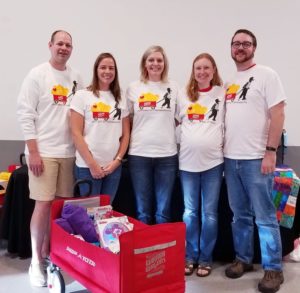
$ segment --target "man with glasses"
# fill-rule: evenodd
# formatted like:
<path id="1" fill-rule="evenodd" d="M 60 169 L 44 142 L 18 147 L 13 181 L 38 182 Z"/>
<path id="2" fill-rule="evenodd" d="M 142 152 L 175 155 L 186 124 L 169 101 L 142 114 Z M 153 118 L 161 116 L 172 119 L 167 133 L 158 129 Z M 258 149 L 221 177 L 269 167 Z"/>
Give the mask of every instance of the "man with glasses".
<path id="1" fill-rule="evenodd" d="M 245 272 L 253 270 L 254 238 L 254 220 L 257 225 L 260 243 L 262 264 L 265 273 L 263 278 L 258 285 L 259 291 L 271 293 L 278 291 L 284 280 L 281 261 L 282 255 L 280 232 L 276 216 L 276 211 L 272 199 L 272 190 L 273 176 L 276 160 L 276 152 L 282 131 L 284 120 L 284 108 L 286 97 L 281 83 L 277 73 L 268 67 L 255 64 L 254 59 L 254 54 L 257 47 L 257 40 L 253 33 L 245 29 L 241 29 L 235 32 L 231 42 L 231 55 L 236 65 L 237 71 L 234 76 L 227 84 L 226 101 L 225 134 L 224 152 L 225 160 L 225 173 L 228 191 L 229 204 L 233 212 L 233 220 L 232 224 L 233 236 L 236 259 L 225 271 L 226 276 L 230 278 L 240 278 Z"/>

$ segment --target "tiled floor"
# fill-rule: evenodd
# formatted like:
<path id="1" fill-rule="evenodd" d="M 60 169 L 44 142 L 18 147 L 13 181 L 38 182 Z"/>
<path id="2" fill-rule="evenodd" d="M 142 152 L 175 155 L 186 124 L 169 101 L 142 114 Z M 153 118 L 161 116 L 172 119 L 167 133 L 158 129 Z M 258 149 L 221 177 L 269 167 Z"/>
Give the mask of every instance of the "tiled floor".
<path id="1" fill-rule="evenodd" d="M 262 277 L 263 273 L 259 265 L 255 265 L 255 271 L 250 273 L 245 274 L 242 278 L 234 280 L 226 278 L 224 274 L 224 270 L 227 264 L 214 263 L 212 274 L 206 278 L 200 278 L 195 275 L 186 278 L 186 292 L 189 293 L 229 293 L 233 292 L 238 293 L 242 292 L 249 293 L 258 292 L 257 287 L 258 280 Z M 25 259 L 13 258 L 7 255 L 5 250 L 0 250 L 0 293 L 27 293 L 31 292 L 42 293 L 48 292 L 48 288 L 35 288 L 30 285 L 27 272 L 30 261 L 30 259 Z M 284 269 L 285 281 L 280 290 L 281 293 L 295 293 L 300 292 L 299 279 L 300 281 L 300 263 L 288 262 L 284 262 Z M 86 293 L 87 291 L 78 283 L 63 273 L 66 284 L 66 292 Z"/>

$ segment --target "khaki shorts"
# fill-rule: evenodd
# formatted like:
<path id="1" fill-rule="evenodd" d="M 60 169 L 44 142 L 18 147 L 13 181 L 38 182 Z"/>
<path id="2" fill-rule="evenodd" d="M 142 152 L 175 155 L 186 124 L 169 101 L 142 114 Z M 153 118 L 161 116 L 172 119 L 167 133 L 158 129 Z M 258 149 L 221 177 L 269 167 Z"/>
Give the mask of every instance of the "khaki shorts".
<path id="1" fill-rule="evenodd" d="M 66 197 L 73 197 L 74 173 L 74 166 L 75 158 L 49 158 L 41 157 L 44 164 L 44 171 L 41 176 L 38 177 L 34 176 L 32 172 L 28 169 L 29 181 L 30 198 L 35 200 L 44 201 L 50 201 L 54 200 L 55 196 Z M 28 164 L 28 157 L 25 158 Z"/>

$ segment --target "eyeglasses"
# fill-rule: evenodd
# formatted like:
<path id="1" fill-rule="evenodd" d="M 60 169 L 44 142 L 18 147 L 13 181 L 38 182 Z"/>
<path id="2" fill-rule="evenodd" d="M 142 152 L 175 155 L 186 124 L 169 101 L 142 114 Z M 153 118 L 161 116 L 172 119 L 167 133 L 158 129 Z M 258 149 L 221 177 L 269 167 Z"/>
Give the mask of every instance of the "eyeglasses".
<path id="1" fill-rule="evenodd" d="M 231 45 L 234 49 L 238 49 L 242 44 L 243 49 L 247 49 L 251 47 L 253 44 L 251 42 L 245 41 L 247 42 L 242 42 L 242 43 L 238 41 L 234 42 L 233 41 Z"/>

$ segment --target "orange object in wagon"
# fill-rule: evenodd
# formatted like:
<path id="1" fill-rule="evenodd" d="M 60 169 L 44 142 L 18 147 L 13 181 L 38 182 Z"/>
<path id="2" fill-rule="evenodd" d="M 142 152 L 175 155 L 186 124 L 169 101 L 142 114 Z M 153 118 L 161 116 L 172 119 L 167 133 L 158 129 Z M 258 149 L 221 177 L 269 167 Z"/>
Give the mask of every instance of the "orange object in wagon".
<path id="1" fill-rule="evenodd" d="M 68 92 L 68 88 L 66 88 L 60 85 L 54 85 L 51 92 L 52 93 L 54 101 L 55 104 L 62 103 L 65 105 L 67 101 Z"/>
<path id="2" fill-rule="evenodd" d="M 201 106 L 200 104 L 196 103 L 191 105 L 190 105 L 187 110 L 188 119 L 191 121 L 195 120 L 199 120 L 200 121 L 204 119 L 205 114 L 207 111 L 207 107 Z"/>
<path id="3" fill-rule="evenodd" d="M 233 101 L 235 98 L 240 87 L 239 85 L 234 84 L 230 85 L 227 89 L 225 99 L 228 100 Z"/>
<path id="4" fill-rule="evenodd" d="M 97 102 L 99 103 L 94 103 L 91 107 L 91 109 L 94 120 L 102 119 L 107 120 L 109 119 L 109 117 L 111 106 L 108 105 L 102 102 Z"/>
<path id="5" fill-rule="evenodd" d="M 158 101 L 159 97 L 158 95 L 155 95 L 151 93 L 145 93 L 140 96 L 138 101 L 139 103 L 139 107 L 141 110 L 146 107 L 150 107 L 151 109 L 155 109 Z"/>

